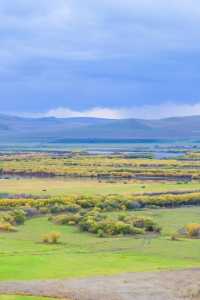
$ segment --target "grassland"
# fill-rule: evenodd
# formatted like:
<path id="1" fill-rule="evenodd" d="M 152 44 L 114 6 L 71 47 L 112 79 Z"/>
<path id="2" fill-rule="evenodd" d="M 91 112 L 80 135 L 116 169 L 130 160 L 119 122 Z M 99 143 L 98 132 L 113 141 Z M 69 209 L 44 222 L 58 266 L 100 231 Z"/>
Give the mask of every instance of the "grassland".
<path id="1" fill-rule="evenodd" d="M 189 222 L 199 222 L 200 208 L 192 208 L 145 210 L 135 214 L 149 215 L 153 216 L 163 228 L 161 236 L 131 237 L 99 238 L 91 234 L 80 232 L 75 226 L 63 226 L 55 225 L 48 221 L 46 217 L 33 219 L 29 221 L 24 225 L 19 227 L 19 231 L 14 233 L 3 233 L 0 237 L 0 280 L 47 279 L 58 278 L 83 277 L 104 274 L 108 275 L 122 272 L 145 271 L 167 269 L 174 269 L 196 267 L 200 267 L 200 262 L 199 251 L 200 241 L 195 239 L 182 239 L 178 241 L 172 241 L 169 236 Z M 60 231 L 62 235 L 61 243 L 56 245 L 46 245 L 41 243 L 41 238 L 43 234 L 53 230 Z"/>
<path id="2" fill-rule="evenodd" d="M 38 212 L 34 217 L 28 217 L 24 225 L 17 226 L 17 232 L 6 232 L 0 231 L 0 281 L 11 280 L 58 279 L 104 275 L 110 275 L 120 273 L 182 269 L 200 267 L 200 240 L 180 237 L 177 241 L 170 238 L 188 223 L 200 223 L 200 162 L 198 156 L 187 155 L 183 161 L 176 159 L 171 160 L 163 159 L 159 160 L 151 159 L 134 159 L 120 156 L 91 156 L 80 154 L 64 157 L 51 154 L 32 153 L 28 154 L 4 155 L 0 156 L 0 165 L 2 176 L 0 180 L 1 207 L 0 216 L 12 210 L 12 206 Z M 161 233 L 142 234 L 133 236 L 121 235 L 100 238 L 97 235 L 81 231 L 77 224 L 71 225 L 56 225 L 49 217 L 50 213 L 56 215 L 64 212 L 52 212 L 56 205 L 60 208 L 71 206 L 77 208 L 80 214 L 97 209 L 101 215 L 106 215 L 115 219 L 122 212 L 127 215 L 150 217 L 162 228 Z M 42 242 L 42 237 L 52 231 L 61 233 L 60 243 L 55 244 L 46 244 Z M 31 298 L 19 296 L 5 296 L 1 295 L 0 300 L 43 300 L 39 298 Z M 146 176 L 146 179 L 138 179 L 133 176 L 138 175 Z M 1 194 L 8 194 L 6 199 Z M 157 193 L 160 195 L 150 194 L 146 193 Z M 160 180 L 157 176 L 161 176 Z"/>
<path id="3" fill-rule="evenodd" d="M 136 181 L 132 180 L 111 182 L 107 181 L 101 181 L 94 179 L 77 179 L 49 178 L 11 178 L 9 179 L 0 179 L 0 189 L 1 193 L 20 194 L 24 193 L 28 194 L 37 195 L 53 195 L 51 196 L 74 194 L 85 194 L 89 195 L 100 194 L 106 195 L 107 194 L 122 194 L 146 192 L 167 192 L 177 190 L 177 191 L 192 190 L 200 190 L 200 183 L 197 181 L 187 182 L 189 183 L 184 182 L 180 183 L 167 181 L 149 181 Z"/>

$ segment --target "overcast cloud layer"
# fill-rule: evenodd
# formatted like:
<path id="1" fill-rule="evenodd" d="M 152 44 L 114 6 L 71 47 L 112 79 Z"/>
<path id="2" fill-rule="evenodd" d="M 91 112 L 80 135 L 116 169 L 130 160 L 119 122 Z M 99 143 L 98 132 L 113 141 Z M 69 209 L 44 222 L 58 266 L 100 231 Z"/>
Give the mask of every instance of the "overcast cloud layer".
<path id="1" fill-rule="evenodd" d="M 0 112 L 17 112 L 37 113 L 50 111 L 46 114 L 59 115 L 61 110 L 66 114 L 108 115 L 118 117 L 124 116 L 139 117 L 159 117 L 173 115 L 200 114 L 200 91 L 199 87 L 200 77 L 200 2 L 196 0 L 95 0 L 11 0 L 0 0 Z"/>

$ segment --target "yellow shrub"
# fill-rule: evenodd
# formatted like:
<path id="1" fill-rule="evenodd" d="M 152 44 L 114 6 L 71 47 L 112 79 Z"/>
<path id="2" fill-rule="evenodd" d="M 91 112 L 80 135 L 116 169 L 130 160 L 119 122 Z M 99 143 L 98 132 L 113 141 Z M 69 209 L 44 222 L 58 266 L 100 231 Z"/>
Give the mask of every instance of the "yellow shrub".
<path id="1" fill-rule="evenodd" d="M 187 224 L 185 228 L 186 228 L 187 234 L 190 238 L 195 237 L 200 237 L 200 224 L 192 223 L 191 224 Z"/>
<path id="2" fill-rule="evenodd" d="M 16 230 L 16 228 L 9 223 L 7 222 L 3 222 L 5 223 L 0 223 L 0 231 L 15 232 Z"/>
<path id="3" fill-rule="evenodd" d="M 43 243 L 55 244 L 59 242 L 58 241 L 61 237 L 61 236 L 60 232 L 51 232 L 49 233 L 45 235 L 44 235 L 42 239 Z"/>

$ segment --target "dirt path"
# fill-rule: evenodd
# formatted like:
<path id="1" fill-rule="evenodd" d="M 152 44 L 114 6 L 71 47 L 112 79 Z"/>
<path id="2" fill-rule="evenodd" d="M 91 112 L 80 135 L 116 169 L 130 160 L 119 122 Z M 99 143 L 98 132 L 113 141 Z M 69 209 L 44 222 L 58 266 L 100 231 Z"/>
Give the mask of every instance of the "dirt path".
<path id="1" fill-rule="evenodd" d="M 84 279 L 62 280 L 19 282 L 0 282 L 0 294 L 15 294 L 13 293 L 29 294 L 37 296 L 46 296 L 77 300 L 167 300 L 200 299 L 200 269 L 194 269 L 194 270 L 142 273 L 131 273 L 107 277 L 96 277 Z"/>

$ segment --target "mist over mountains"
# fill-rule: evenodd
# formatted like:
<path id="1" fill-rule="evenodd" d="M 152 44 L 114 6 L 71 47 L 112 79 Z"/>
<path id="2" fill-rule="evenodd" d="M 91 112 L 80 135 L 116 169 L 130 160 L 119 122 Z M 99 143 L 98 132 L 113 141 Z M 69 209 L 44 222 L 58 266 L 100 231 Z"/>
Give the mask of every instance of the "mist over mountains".
<path id="1" fill-rule="evenodd" d="M 112 119 L 90 118 L 56 118 L 52 117 L 40 118 L 27 118 L 11 116 L 2 114 L 0 117 L 0 138 L 1 142 L 64 142 L 68 140 L 89 140 L 108 139 L 110 140 L 119 139 L 123 140 L 134 139 L 196 139 L 200 138 L 200 116 L 169 118 L 157 120 L 129 119 Z"/>

